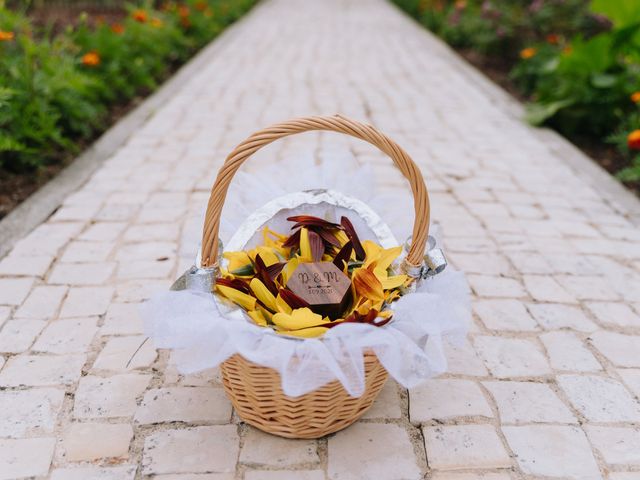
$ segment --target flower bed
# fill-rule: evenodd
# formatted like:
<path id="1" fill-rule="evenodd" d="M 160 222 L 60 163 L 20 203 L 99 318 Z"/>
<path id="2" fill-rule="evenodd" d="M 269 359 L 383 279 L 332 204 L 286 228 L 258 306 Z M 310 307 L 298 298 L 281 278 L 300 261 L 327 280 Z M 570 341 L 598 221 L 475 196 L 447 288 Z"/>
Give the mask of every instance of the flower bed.
<path id="1" fill-rule="evenodd" d="M 402 8 L 453 46 L 463 51 L 482 68 L 488 66 L 490 71 L 522 97 L 528 100 L 527 119 L 534 125 L 549 125 L 574 141 L 630 186 L 638 188 L 640 184 L 640 54 L 640 2 L 633 0 L 393 0 Z"/>
<path id="2" fill-rule="evenodd" d="M 256 0 L 187 0 L 179 3 L 167 2 L 156 8 L 131 6 L 123 12 L 122 21 L 108 21 L 84 15 L 57 35 L 48 34 L 46 29 L 36 28 L 25 14 L 0 7 L 0 173 L 24 172 L 33 177 L 38 169 L 69 157 L 107 127 L 114 107 L 125 105 L 136 96 L 150 92 L 174 69 L 254 5 Z"/>

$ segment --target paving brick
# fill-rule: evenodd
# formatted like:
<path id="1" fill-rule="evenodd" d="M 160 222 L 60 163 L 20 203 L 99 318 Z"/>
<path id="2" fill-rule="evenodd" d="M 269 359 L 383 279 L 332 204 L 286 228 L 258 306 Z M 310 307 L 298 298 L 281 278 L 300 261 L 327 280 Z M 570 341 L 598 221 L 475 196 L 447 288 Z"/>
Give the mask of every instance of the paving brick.
<path id="1" fill-rule="evenodd" d="M 512 480 L 512 477 L 507 473 L 479 473 L 481 472 L 473 473 L 445 472 L 439 472 L 431 476 L 432 480 Z"/>
<path id="2" fill-rule="evenodd" d="M 528 426 L 506 426 L 502 429 L 521 469 L 527 474 L 580 480 L 601 479 L 600 472 L 583 431 L 576 427 L 570 426 L 540 425 L 532 425 Z"/>
<path id="3" fill-rule="evenodd" d="M 577 298 L 581 300 L 592 300 L 613 301 L 621 299 L 619 295 L 615 290 L 611 288 L 610 283 L 607 279 L 597 276 L 581 276 L 563 275 L 555 277 L 559 283 L 569 292 Z"/>
<path id="4" fill-rule="evenodd" d="M 591 425 L 587 425 L 585 429 L 590 440 L 603 457 L 606 463 L 612 465 L 640 465 L 640 429 L 636 428 L 595 426 Z"/>
<path id="5" fill-rule="evenodd" d="M 129 445 L 133 437 L 133 430 L 130 424 L 84 423 L 73 423 L 65 430 L 63 438 L 63 444 L 66 461 L 86 461 L 104 458 L 128 458 Z"/>
<path id="6" fill-rule="evenodd" d="M 76 418 L 132 417 L 137 409 L 136 399 L 143 394 L 151 380 L 151 375 L 133 374 L 124 374 L 107 377 L 101 377 L 89 375 L 82 378 L 76 391 L 73 413 Z"/>
<path id="7" fill-rule="evenodd" d="M 230 473 L 209 473 L 205 474 L 177 474 L 157 475 L 153 476 L 154 480 L 235 480 L 235 475 Z M 279 472 L 266 472 L 269 473 L 281 473 Z"/>
<path id="8" fill-rule="evenodd" d="M 88 241 L 107 242 L 116 240 L 126 227 L 126 223 L 122 222 L 96 222 L 89 226 L 77 239 Z"/>
<path id="9" fill-rule="evenodd" d="M 547 384 L 528 382 L 498 381 L 488 381 L 482 383 L 491 393 L 497 404 L 502 424 L 523 423 L 577 423 L 577 419 Z"/>
<path id="10" fill-rule="evenodd" d="M 417 480 L 422 477 L 408 435 L 402 427 L 392 424 L 358 423 L 328 439 L 328 478 L 332 480 L 365 480 L 376 477 L 391 480 Z M 389 455 L 389 445 L 393 445 L 394 455 Z"/>
<path id="11" fill-rule="evenodd" d="M 424 422 L 432 420 L 443 420 L 458 417 L 474 416 L 493 417 L 493 413 L 482 391 L 477 383 L 468 380 L 446 379 L 427 380 L 420 386 L 409 391 L 410 399 L 410 418 L 412 422 Z"/>
<path id="12" fill-rule="evenodd" d="M 239 449 L 239 441 L 236 425 L 225 425 L 223 426 L 206 426 L 175 430 L 168 430 L 152 433 L 145 438 L 142 465 L 144 474 L 181 473 L 234 472 Z"/>
<path id="13" fill-rule="evenodd" d="M 473 308 L 487 328 L 494 330 L 533 331 L 538 330 L 537 324 L 521 302 L 516 300 L 482 300 L 474 303 Z"/>
<path id="14" fill-rule="evenodd" d="M 32 288 L 34 281 L 32 278 L 0 278 L 0 305 L 20 306 Z"/>
<path id="15" fill-rule="evenodd" d="M 58 468 L 52 471 L 50 479 L 53 480 L 133 480 L 135 477 L 136 469 L 136 465 L 123 465 L 121 466 L 106 467 L 92 466 L 85 466 L 62 468 Z"/>
<path id="16" fill-rule="evenodd" d="M 54 259 L 53 255 L 23 256 L 9 255 L 0 261 L 0 275 L 13 276 L 31 276 L 42 277 L 46 273 Z"/>
<path id="17" fill-rule="evenodd" d="M 487 366 L 494 376 L 501 378 L 510 377 L 525 377 L 545 375 L 551 373 L 547 360 L 534 343 L 528 340 L 483 336 L 475 337 L 475 345 L 480 354 L 485 360 Z"/>
<path id="18" fill-rule="evenodd" d="M 93 365 L 93 369 L 104 370 L 130 370 L 149 366 L 155 361 L 157 354 L 152 342 L 148 340 L 146 336 L 127 336 L 123 337 L 114 337 L 109 339 L 99 355 Z"/>
<path id="19" fill-rule="evenodd" d="M 101 335 L 125 335 L 142 334 L 144 331 L 143 322 L 140 316 L 139 311 L 140 305 L 137 303 L 113 303 L 108 308 L 103 325 L 101 329 Z"/>
<path id="20" fill-rule="evenodd" d="M 589 302 L 586 305 L 596 318 L 604 325 L 610 325 L 624 327 L 640 327 L 640 315 L 634 312 L 631 307 L 624 303 L 604 302 Z"/>
<path id="21" fill-rule="evenodd" d="M 541 275 L 524 275 L 523 280 L 526 288 L 534 300 L 541 302 L 577 303 L 575 296 L 568 292 L 555 280 L 549 276 Z"/>
<path id="22" fill-rule="evenodd" d="M 455 426 L 445 426 L 423 427 L 427 457 L 430 466 L 436 470 L 454 470 L 476 468 L 486 469 L 491 468 L 507 468 L 511 466 L 511 460 L 493 426 L 487 425 L 457 425 Z"/>
<path id="23" fill-rule="evenodd" d="M 616 366 L 627 367 L 640 367 L 640 336 L 625 335 L 613 332 L 603 331 L 598 331 L 590 337 L 593 344 L 596 348 Z"/>
<path id="24" fill-rule="evenodd" d="M 512 298 L 525 297 L 526 293 L 521 283 L 517 280 L 512 278 L 484 275 L 469 275 L 468 280 L 474 292 L 481 297 L 501 297 Z"/>
<path id="25" fill-rule="evenodd" d="M 619 382 L 609 378 L 597 376 L 561 375 L 558 379 L 559 384 L 575 408 L 590 421 L 597 422 L 635 422 L 640 421 L 640 403 L 631 396 Z"/>
<path id="26" fill-rule="evenodd" d="M 66 247 L 63 255 L 61 256 L 60 261 L 65 263 L 84 262 L 103 262 L 107 260 L 110 254 L 114 249 L 117 243 L 113 242 L 76 241 L 73 241 Z"/>
<path id="27" fill-rule="evenodd" d="M 593 332 L 599 328 L 592 320 L 590 320 L 580 308 L 574 306 L 551 303 L 541 303 L 539 304 L 527 304 L 527 308 L 543 329 L 548 330 L 552 330 L 564 328 L 570 328 L 578 331 L 587 332 Z"/>
<path id="28" fill-rule="evenodd" d="M 640 397 L 640 369 L 619 369 L 617 371 L 623 381 L 634 394 L 638 397 Z"/>
<path id="29" fill-rule="evenodd" d="M 400 397 L 398 391 L 398 385 L 393 379 L 389 379 L 383 388 L 370 409 L 365 412 L 361 418 L 364 419 L 377 419 L 381 418 L 388 419 L 398 419 L 402 417 L 402 412 L 400 402 Z"/>
<path id="30" fill-rule="evenodd" d="M 85 319 L 72 319 L 60 320 L 52 322 L 47 326 L 33 346 L 33 351 L 59 354 L 82 353 L 89 350 L 89 346 L 97 332 L 96 321 L 95 317 Z"/>
<path id="31" fill-rule="evenodd" d="M 7 306 L 0 306 L 0 326 L 2 326 L 11 316 L 11 311 L 12 311 L 11 307 Z"/>
<path id="32" fill-rule="evenodd" d="M 602 370 L 602 366 L 574 333 L 557 331 L 545 333 L 539 337 L 546 349 L 550 359 L 550 364 L 555 370 L 574 371 L 595 371 Z"/>
<path id="33" fill-rule="evenodd" d="M 222 388 L 212 387 L 174 387 L 172 388 L 160 388 L 147 391 L 142 402 L 135 415 L 135 422 L 142 424 L 148 424 L 179 421 L 186 422 L 229 423 L 231 419 L 232 407 Z"/>
<path id="34" fill-rule="evenodd" d="M 23 355 L 11 357 L 0 372 L 0 387 L 39 386 L 66 385 L 74 383 L 80 377 L 82 368 L 86 360 L 86 356 L 81 354 L 74 355 L 55 356 L 43 355 Z"/>
<path id="35" fill-rule="evenodd" d="M 60 263 L 55 266 L 48 280 L 52 284 L 76 285 L 80 286 L 95 285 L 105 285 L 115 269 L 115 263 L 103 262 L 95 262 L 93 263 Z"/>
<path id="36" fill-rule="evenodd" d="M 122 465 L 114 467 L 80 467 L 56 468 L 51 474 L 51 480 L 134 480 L 136 473 L 136 465 Z"/>
<path id="37" fill-rule="evenodd" d="M 277 471 L 262 471 L 250 470 L 245 473 L 245 480 L 325 480 L 325 476 L 323 470 L 312 470 L 306 471 L 302 470 L 288 471 L 281 470 Z"/>
<path id="38" fill-rule="evenodd" d="M 240 462 L 251 465 L 263 465 L 281 468 L 291 466 L 310 463 L 319 463 L 320 458 L 317 452 L 317 446 L 315 440 L 300 440 L 288 439 L 272 436 L 251 427 L 244 439 L 243 446 L 240 453 Z"/>
<path id="39" fill-rule="evenodd" d="M 72 287 L 69 291 L 68 295 L 63 304 L 60 316 L 61 318 L 78 317 L 83 317 L 99 315 L 103 315 L 106 311 L 113 295 L 113 288 L 109 287 Z"/>
<path id="40" fill-rule="evenodd" d="M 488 372 L 483 362 L 478 356 L 469 342 L 466 340 L 458 344 L 453 344 L 446 341 L 444 346 L 448 372 L 454 374 L 458 374 L 474 376 L 486 376 Z"/>
<path id="41" fill-rule="evenodd" d="M 55 438 L 29 438 L 27 439 L 0 439 L 0 480 L 14 480 L 18 478 L 28 477 L 43 476 L 47 474 L 52 458 L 55 446 Z"/>
<path id="42" fill-rule="evenodd" d="M 25 318 L 41 320 L 48 320 L 54 318 L 59 309 L 63 299 L 69 289 L 65 286 L 39 286 L 34 288 L 20 308 L 16 312 L 14 318 Z"/>
<path id="43" fill-rule="evenodd" d="M 18 353 L 26 351 L 32 344 L 37 336 L 47 323 L 41 320 L 10 320 L 5 323 L 0 332 L 0 352 L 7 353 Z"/>
<path id="44" fill-rule="evenodd" d="M 39 388 L 23 390 L 0 390 L 0 437 L 9 437 L 20 438 L 28 435 L 33 436 L 53 433 L 58 413 L 61 409 L 64 396 L 64 390 L 49 388 Z"/>

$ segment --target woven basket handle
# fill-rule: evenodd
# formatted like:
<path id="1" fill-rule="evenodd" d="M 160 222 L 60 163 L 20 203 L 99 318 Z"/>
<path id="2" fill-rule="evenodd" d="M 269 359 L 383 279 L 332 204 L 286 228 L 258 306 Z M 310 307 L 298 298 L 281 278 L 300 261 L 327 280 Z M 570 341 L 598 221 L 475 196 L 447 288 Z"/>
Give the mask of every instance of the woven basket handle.
<path id="1" fill-rule="evenodd" d="M 259 149 L 278 139 L 294 134 L 309 131 L 331 131 L 346 134 L 364 140 L 377 147 L 391 158 L 410 184 L 414 200 L 415 215 L 411 245 L 406 260 L 412 266 L 422 265 L 430 220 L 430 207 L 427 189 L 423 178 L 417 166 L 405 151 L 392 140 L 371 126 L 336 115 L 330 116 L 304 117 L 276 124 L 255 133 L 237 146 L 229 155 L 220 169 L 212 189 L 207 208 L 204 225 L 202 243 L 202 267 L 211 267 L 217 264 L 219 226 L 222 209 L 231 180 L 244 161 Z"/>

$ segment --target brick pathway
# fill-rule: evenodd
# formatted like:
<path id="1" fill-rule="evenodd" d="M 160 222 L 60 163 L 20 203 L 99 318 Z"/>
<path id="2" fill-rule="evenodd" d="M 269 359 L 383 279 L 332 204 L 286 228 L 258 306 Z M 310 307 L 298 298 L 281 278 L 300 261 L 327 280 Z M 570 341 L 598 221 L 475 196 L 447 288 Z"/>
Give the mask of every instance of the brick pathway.
<path id="1" fill-rule="evenodd" d="M 143 126 L 55 215 L 20 242 L 0 265 L 0 478 L 47 477 L 54 479 L 124 479 L 143 478 L 216 480 L 489 479 L 559 478 L 629 480 L 640 476 L 640 232 L 585 179 L 573 172 L 535 132 L 515 119 L 509 107 L 426 33 L 382 0 L 267 0 L 205 53 L 211 61 Z M 435 218 L 442 222 L 450 260 L 467 273 L 475 295 L 475 321 L 466 346 L 448 351 L 451 372 L 409 393 L 390 383 L 366 417 L 348 430 L 318 441 L 290 441 L 271 437 L 239 423 L 221 389 L 216 372 L 178 376 L 169 354 L 146 345 L 127 363 L 144 336 L 136 308 L 153 289 L 164 288 L 190 264 L 198 239 L 201 213 L 217 166 L 231 147 L 254 129 L 293 116 L 337 112 L 376 124 L 412 153 L 429 180 Z M 324 152 L 338 145 L 350 147 L 359 159 L 374 162 L 384 188 L 406 197 L 406 186 L 385 159 L 358 144 L 325 134 L 285 141 L 260 156 L 269 162 L 302 147 Z"/>

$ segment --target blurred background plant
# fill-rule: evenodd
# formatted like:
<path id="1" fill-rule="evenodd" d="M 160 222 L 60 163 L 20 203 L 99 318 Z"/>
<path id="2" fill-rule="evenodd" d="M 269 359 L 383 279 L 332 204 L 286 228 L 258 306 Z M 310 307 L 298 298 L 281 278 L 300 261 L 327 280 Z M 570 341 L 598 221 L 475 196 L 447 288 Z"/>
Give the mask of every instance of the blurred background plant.
<path id="1" fill-rule="evenodd" d="M 637 147 L 631 147 L 630 135 L 640 128 L 639 102 L 640 92 L 640 0 L 394 0 L 395 3 L 462 53 L 466 57 L 517 96 L 527 101 L 527 119 L 534 125 L 549 125 L 572 140 L 632 188 L 640 189 L 640 140 Z"/>
<path id="2" fill-rule="evenodd" d="M 71 158 L 141 97 L 151 92 L 181 64 L 255 4 L 257 0 L 189 0 L 156 2 L 151 0 L 134 3 L 113 0 L 97 1 L 0 1 L 0 187 L 0 194 L 13 189 L 5 181 L 16 181 L 16 173 L 35 179 L 44 170 L 62 163 Z"/>

